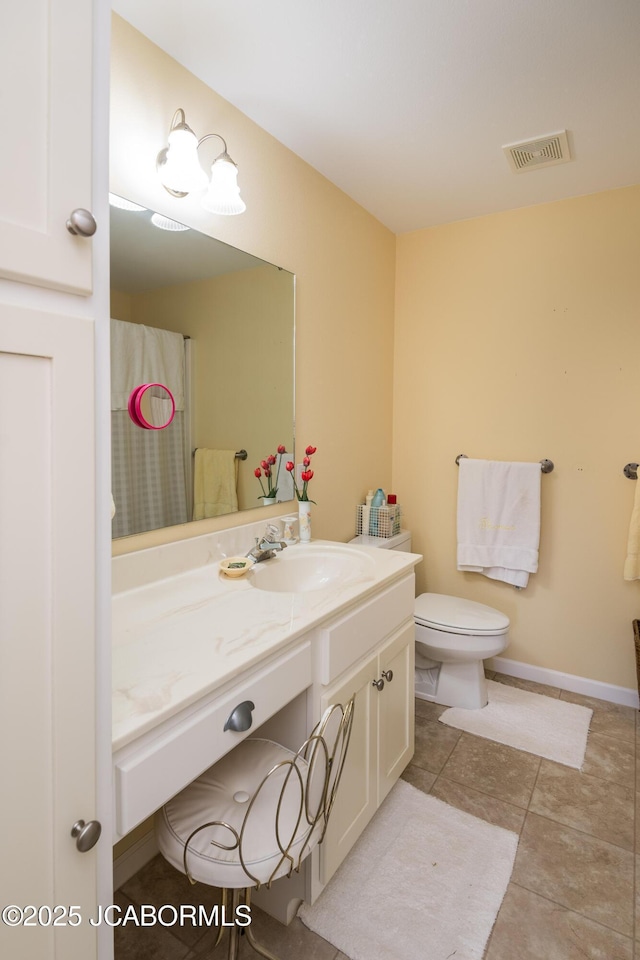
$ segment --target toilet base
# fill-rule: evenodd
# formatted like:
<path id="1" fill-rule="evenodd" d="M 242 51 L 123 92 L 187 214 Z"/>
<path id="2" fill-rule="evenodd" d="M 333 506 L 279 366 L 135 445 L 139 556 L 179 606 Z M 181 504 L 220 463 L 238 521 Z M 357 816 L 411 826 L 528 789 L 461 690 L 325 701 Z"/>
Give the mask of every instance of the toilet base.
<path id="1" fill-rule="evenodd" d="M 480 709 L 488 704 L 487 686 L 483 660 L 478 661 L 442 663 L 435 684 L 432 677 L 420 676 L 424 671 L 417 671 L 414 691 L 415 697 L 442 705 L 470 709 Z"/>

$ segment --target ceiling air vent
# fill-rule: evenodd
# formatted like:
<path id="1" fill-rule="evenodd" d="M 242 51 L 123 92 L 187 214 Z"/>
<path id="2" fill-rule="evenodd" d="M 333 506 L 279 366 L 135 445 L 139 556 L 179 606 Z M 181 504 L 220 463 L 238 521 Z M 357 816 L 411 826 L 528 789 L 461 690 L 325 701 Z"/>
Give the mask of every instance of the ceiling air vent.
<path id="1" fill-rule="evenodd" d="M 567 162 L 571 160 L 567 135 L 567 131 L 563 130 L 537 139 L 507 145 L 503 148 L 513 172 L 518 173 Z"/>

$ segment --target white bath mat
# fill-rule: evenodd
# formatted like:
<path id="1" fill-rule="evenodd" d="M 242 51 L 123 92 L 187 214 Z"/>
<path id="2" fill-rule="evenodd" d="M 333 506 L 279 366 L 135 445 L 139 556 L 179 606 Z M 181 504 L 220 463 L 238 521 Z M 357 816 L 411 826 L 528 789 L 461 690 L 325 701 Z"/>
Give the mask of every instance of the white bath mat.
<path id="1" fill-rule="evenodd" d="M 422 792 L 402 780 L 397 783 L 314 906 L 303 905 L 299 914 L 305 924 L 353 960 L 480 960 L 511 877 L 518 841 L 516 834 L 483 821 Z"/>
<path id="2" fill-rule="evenodd" d="M 592 710 L 580 705 L 533 693 L 493 681 L 487 681 L 488 691 L 488 705 L 481 709 L 448 708 L 439 718 L 441 722 L 476 735 L 579 769 L 583 765 Z"/>

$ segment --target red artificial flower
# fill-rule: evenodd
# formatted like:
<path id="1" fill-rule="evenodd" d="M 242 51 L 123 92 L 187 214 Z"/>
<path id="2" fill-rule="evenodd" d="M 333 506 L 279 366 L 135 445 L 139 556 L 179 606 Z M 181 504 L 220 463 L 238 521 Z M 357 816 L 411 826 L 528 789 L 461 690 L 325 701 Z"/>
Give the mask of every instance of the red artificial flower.
<path id="1" fill-rule="evenodd" d="M 310 457 L 317 449 L 309 445 L 306 449 L 302 464 L 305 469 L 301 472 L 300 476 L 302 481 L 302 489 L 299 488 L 295 476 L 295 463 L 292 461 L 286 461 L 286 470 L 292 475 L 292 479 L 295 496 L 298 501 L 309 501 L 307 489 L 308 482 L 313 478 L 314 472 L 310 467 L 311 462 Z"/>
<path id="2" fill-rule="evenodd" d="M 255 474 L 256 478 L 260 478 L 261 476 L 261 471 L 260 467 L 257 467 L 254 471 L 254 476 Z"/>
<path id="3" fill-rule="evenodd" d="M 262 474 L 259 467 L 254 471 L 254 475 L 259 479 L 262 492 L 262 496 L 268 499 L 275 499 L 277 495 L 278 489 L 279 474 L 282 463 L 274 454 L 269 454 L 266 459 L 262 460 L 260 465 L 264 474 L 268 481 L 266 491 L 261 479 Z M 272 480 L 272 467 L 277 464 L 276 481 Z M 280 444 L 277 448 L 279 454 L 284 453 L 286 449 L 284 445 Z"/>

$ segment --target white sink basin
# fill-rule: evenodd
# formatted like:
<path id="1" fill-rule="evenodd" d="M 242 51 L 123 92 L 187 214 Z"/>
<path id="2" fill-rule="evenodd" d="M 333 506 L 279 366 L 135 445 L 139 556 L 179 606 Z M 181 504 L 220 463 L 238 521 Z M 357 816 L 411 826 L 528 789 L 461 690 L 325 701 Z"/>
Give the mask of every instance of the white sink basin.
<path id="1" fill-rule="evenodd" d="M 348 547 L 307 544 L 302 544 L 286 549 L 275 557 L 255 565 L 249 576 L 252 586 L 267 591 L 296 593 L 320 590 L 352 583 L 366 579 L 374 574 L 374 563 L 372 558 L 355 549 Z"/>

